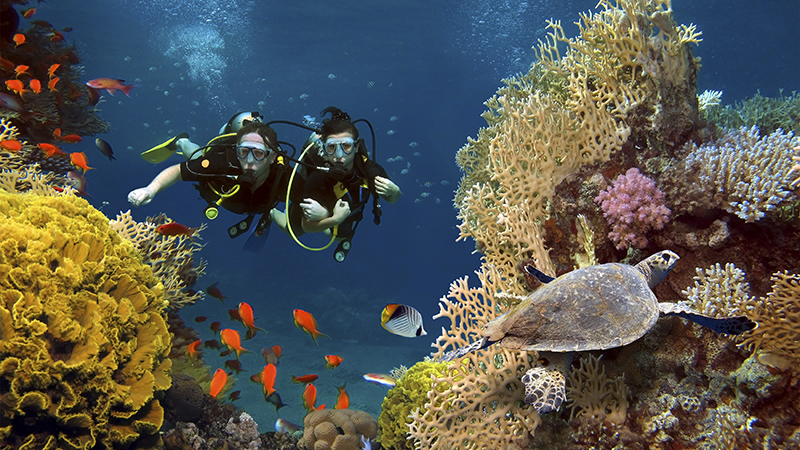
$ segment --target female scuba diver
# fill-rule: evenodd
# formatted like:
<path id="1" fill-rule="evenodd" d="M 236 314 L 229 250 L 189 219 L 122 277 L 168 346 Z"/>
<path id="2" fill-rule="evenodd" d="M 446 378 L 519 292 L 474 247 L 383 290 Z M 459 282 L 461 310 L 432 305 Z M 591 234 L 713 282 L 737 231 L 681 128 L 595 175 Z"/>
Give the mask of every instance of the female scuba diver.
<path id="1" fill-rule="evenodd" d="M 236 237 L 247 231 L 256 214 L 262 214 L 252 238 L 259 238 L 250 245 L 245 244 L 245 250 L 257 251 L 264 243 L 270 222 L 269 211 L 287 196 L 288 172 L 284 156 L 277 143 L 277 135 L 273 129 L 259 120 L 249 120 L 237 131 L 234 144 L 216 144 L 217 138 L 200 152 L 195 149 L 191 159 L 164 169 L 147 186 L 133 190 L 128 195 L 128 201 L 135 206 L 147 204 L 159 193 L 179 180 L 198 182 L 195 186 L 208 204 L 204 212 L 208 219 L 217 218 L 219 205 L 235 214 L 248 214 L 247 218 L 229 228 L 229 236 Z M 224 134 L 219 138 L 230 138 L 234 134 Z M 180 136 L 173 139 L 179 140 Z"/>

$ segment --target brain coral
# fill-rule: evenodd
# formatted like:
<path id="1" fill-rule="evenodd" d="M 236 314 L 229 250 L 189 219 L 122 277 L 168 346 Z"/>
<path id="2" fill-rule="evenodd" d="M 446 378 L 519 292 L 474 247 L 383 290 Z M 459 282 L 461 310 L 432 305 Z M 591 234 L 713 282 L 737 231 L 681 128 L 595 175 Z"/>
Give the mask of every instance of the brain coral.
<path id="1" fill-rule="evenodd" d="M 11 194 L 0 190 L 0 406 L 0 448 L 146 448 L 155 446 L 163 419 L 163 410 L 155 395 L 169 387 L 170 360 L 166 358 L 172 343 L 165 322 L 163 289 L 129 243 L 121 239 L 109 226 L 107 218 L 84 200 L 73 195 L 45 196 L 30 194 Z"/>
<path id="2" fill-rule="evenodd" d="M 370 440 L 376 439 L 378 424 L 376 419 L 367 413 L 361 411 L 349 409 L 341 409 L 339 410 L 317 410 L 310 413 L 304 418 L 304 433 L 298 444 L 299 448 L 309 450 L 358 450 L 362 448 L 360 437 L 364 436 Z"/>

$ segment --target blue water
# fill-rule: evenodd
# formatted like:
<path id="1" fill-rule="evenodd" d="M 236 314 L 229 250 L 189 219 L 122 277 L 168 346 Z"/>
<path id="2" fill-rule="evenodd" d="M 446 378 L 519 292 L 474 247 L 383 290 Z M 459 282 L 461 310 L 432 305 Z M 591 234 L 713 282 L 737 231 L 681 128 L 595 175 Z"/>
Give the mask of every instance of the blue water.
<path id="1" fill-rule="evenodd" d="M 214 137 L 221 124 L 237 110 L 256 110 L 268 118 L 301 121 L 304 115 L 319 116 L 319 111 L 332 104 L 373 123 L 377 133 L 377 158 L 404 193 L 400 203 L 384 205 L 383 224 L 375 226 L 367 212 L 345 264 L 335 263 L 331 251 L 307 252 L 275 229 L 261 254 L 242 253 L 240 240 L 228 239 L 225 229 L 241 218 L 226 212 L 207 226 L 201 256 L 208 264 L 206 276 L 197 284 L 202 288 L 216 281 L 229 299 L 223 304 L 212 298 L 181 312 L 209 340 L 212 332 L 191 319 L 203 314 L 239 330 L 242 325 L 228 320 L 227 311 L 243 300 L 254 306 L 257 324 L 269 331 L 244 344 L 255 353 L 241 358 L 245 370 L 234 388 L 245 395 L 235 403 L 253 415 L 263 431 L 270 431 L 277 415 L 248 377 L 263 367 L 260 348 L 279 343 L 284 349 L 277 387 L 288 407 L 281 410 L 281 417 L 302 422 L 301 386 L 289 384 L 289 375 L 319 374 L 320 403 L 334 404 L 337 385 L 346 383 L 354 407 L 377 415 L 386 389 L 361 381 L 363 372 L 386 372 L 402 364 L 409 366 L 430 352 L 430 343 L 448 321 L 430 319 L 438 310 L 437 301 L 455 278 L 473 274 L 480 264 L 472 242 L 454 242 L 458 235 L 452 197 L 460 176 L 453 154 L 486 123 L 479 116 L 503 78 L 527 69 L 533 60 L 531 45 L 544 36 L 545 18 L 556 18 L 572 25 L 580 13 L 596 6 L 596 0 L 550 2 L 480 1 L 305 1 L 301 2 L 185 0 L 150 2 L 142 0 L 83 0 L 79 2 L 42 2 L 35 18 L 74 28 L 67 38 L 79 48 L 86 79 L 115 76 L 137 85 L 130 98 L 104 94 L 99 113 L 113 128 L 104 138 L 114 147 L 118 160 L 109 162 L 84 143 L 95 169 L 88 174 L 93 203 L 110 216 L 129 209 L 126 193 L 145 184 L 169 163 L 155 166 L 140 159 L 139 153 L 184 130 L 198 143 Z M 800 89 L 800 3 L 794 0 L 753 2 L 739 0 L 673 1 L 677 23 L 696 23 L 704 36 L 695 53 L 703 59 L 697 89 L 724 90 L 723 104 L 752 96 L 758 90 L 768 96 Z M 163 211 L 175 220 L 192 226 L 204 222 L 203 203 L 190 183 L 179 183 L 133 213 L 138 221 Z M 422 311 L 428 335 L 414 340 L 392 335 L 380 328 L 379 313 L 386 303 L 408 303 Z M 291 311 L 299 307 L 317 315 L 320 330 L 332 337 L 315 344 L 292 324 Z M 301 145 L 307 134 L 278 124 L 279 139 Z M 343 365 L 334 371 L 324 370 L 324 354 L 343 355 Z M 224 359 L 208 348 L 203 352 L 211 368 L 221 367 Z M 322 245 L 320 236 L 304 236 L 309 244 Z M 571 25 L 565 29 L 572 36 L 577 28 Z"/>

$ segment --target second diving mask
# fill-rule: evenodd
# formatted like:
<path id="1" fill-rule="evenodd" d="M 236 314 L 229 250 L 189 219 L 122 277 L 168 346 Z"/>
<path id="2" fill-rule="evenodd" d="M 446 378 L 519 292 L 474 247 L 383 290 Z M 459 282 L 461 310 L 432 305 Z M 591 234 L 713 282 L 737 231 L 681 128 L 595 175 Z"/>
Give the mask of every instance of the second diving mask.
<path id="1" fill-rule="evenodd" d="M 346 137 L 342 138 L 330 138 L 326 140 L 323 146 L 323 150 L 326 155 L 332 157 L 342 158 L 353 153 L 355 149 L 354 140 L 352 137 Z"/>

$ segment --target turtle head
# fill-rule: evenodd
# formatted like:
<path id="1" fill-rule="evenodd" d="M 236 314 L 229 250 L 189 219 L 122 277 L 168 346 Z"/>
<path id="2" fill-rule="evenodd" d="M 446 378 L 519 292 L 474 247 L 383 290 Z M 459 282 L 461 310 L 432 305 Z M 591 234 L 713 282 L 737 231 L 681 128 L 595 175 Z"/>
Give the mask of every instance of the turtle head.
<path id="1" fill-rule="evenodd" d="M 680 258 L 677 254 L 669 250 L 663 250 L 650 256 L 639 263 L 635 267 L 642 273 L 651 289 L 665 278 L 669 273 Z"/>

